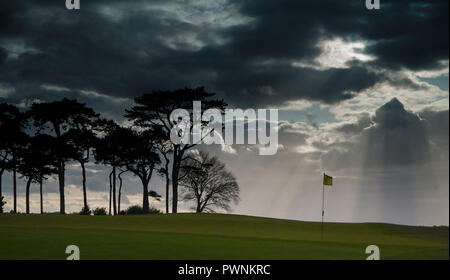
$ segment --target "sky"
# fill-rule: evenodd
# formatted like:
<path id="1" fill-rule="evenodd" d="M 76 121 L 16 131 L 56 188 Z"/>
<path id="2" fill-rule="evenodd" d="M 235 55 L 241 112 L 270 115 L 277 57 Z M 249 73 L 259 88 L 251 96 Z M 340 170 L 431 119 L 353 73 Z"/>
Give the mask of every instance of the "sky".
<path id="1" fill-rule="evenodd" d="M 322 172 L 334 176 L 334 185 L 325 189 L 325 220 L 339 222 L 383 222 L 417 225 L 449 225 L 449 28 L 448 1 L 381 0 L 381 10 L 367 10 L 363 0 L 277 1 L 206 1 L 156 1 L 81 0 L 81 10 L 67 10 L 63 0 L 8 0 L 0 2 L 0 102 L 8 102 L 24 109 L 32 103 L 75 98 L 93 108 L 104 116 L 122 122 L 124 110 L 133 105 L 133 98 L 150 91 L 202 86 L 227 102 L 230 108 L 270 108 L 279 110 L 279 149 L 275 156 L 259 156 L 257 146 L 243 145 L 197 147 L 217 155 L 235 175 L 241 189 L 241 200 L 232 213 L 312 221 L 321 219 Z M 91 207 L 108 206 L 108 168 L 90 163 L 88 167 L 88 200 Z M 68 164 L 66 198 L 68 211 L 80 211 L 82 204 L 80 165 Z M 136 177 L 125 175 L 123 208 L 141 202 L 141 185 Z M 45 211 L 58 211 L 57 178 L 50 178 L 45 187 Z M 11 206 L 11 176 L 7 174 L 2 178 L 8 211 Z M 31 211 L 39 212 L 38 187 L 32 186 Z M 162 180 L 155 176 L 150 188 L 164 195 Z M 19 210 L 24 208 L 24 181 L 19 181 Z M 163 208 L 164 200 L 150 202 L 153 206 Z M 181 202 L 180 209 L 189 211 L 190 205 Z"/>

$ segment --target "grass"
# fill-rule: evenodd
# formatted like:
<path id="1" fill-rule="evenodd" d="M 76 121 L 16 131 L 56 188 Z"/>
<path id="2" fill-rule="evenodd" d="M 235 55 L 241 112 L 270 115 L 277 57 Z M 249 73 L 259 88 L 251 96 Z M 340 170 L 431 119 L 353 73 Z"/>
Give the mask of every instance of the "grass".
<path id="1" fill-rule="evenodd" d="M 66 259 L 65 247 L 72 244 L 79 246 L 81 259 L 352 259 L 361 260 L 366 259 L 365 248 L 372 244 L 379 246 L 381 259 L 449 259 L 449 227 L 419 227 L 369 223 L 326 223 L 324 238 L 320 236 L 320 223 L 220 214 L 195 214 L 116 216 L 40 215 L 19 215 L 1 214 L 0 219 L 0 259 Z"/>

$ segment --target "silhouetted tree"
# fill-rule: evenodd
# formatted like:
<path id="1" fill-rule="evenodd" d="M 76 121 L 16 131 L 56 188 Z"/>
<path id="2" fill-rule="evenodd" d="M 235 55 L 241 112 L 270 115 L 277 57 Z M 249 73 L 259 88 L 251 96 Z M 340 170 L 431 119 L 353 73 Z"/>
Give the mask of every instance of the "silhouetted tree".
<path id="1" fill-rule="evenodd" d="M 162 160 L 161 164 L 162 165 L 157 171 L 160 176 L 164 177 L 165 181 L 165 202 L 166 214 L 169 213 L 169 198 L 170 176 L 169 170 L 170 160 L 170 156 L 172 152 L 172 144 L 170 140 L 166 139 L 166 134 L 164 130 L 163 130 L 161 126 L 152 126 L 149 128 L 152 132 L 153 136 L 157 153 L 159 154 Z"/>
<path id="2" fill-rule="evenodd" d="M 49 175 L 56 174 L 58 170 L 53 166 L 57 165 L 58 160 L 55 156 L 52 143 L 55 139 L 47 135 L 38 135 L 34 137 L 29 137 L 27 143 L 21 147 L 18 153 L 18 163 L 17 168 L 22 177 L 26 179 L 26 213 L 30 214 L 30 209 L 29 205 L 30 201 L 30 187 L 32 182 L 40 184 L 40 208 L 42 214 L 43 212 L 42 189 L 43 180 L 46 180 L 45 176 Z"/>
<path id="3" fill-rule="evenodd" d="M 156 138 L 153 130 L 147 130 L 140 132 L 130 129 L 124 129 L 120 139 L 123 148 L 121 156 L 127 170 L 134 174 L 141 180 L 143 188 L 143 202 L 142 206 L 144 212 L 148 212 L 149 208 L 149 184 L 155 169 L 160 163 L 159 155 L 156 152 L 156 142 L 160 139 Z"/>
<path id="4" fill-rule="evenodd" d="M 165 139 L 170 140 L 170 132 L 174 124 L 170 119 L 170 115 L 174 109 L 185 109 L 191 112 L 191 121 L 192 119 L 192 111 L 193 101 L 202 101 L 202 111 L 206 110 L 210 108 L 215 108 L 223 110 L 227 105 L 223 100 L 215 100 L 211 98 L 216 94 L 206 92 L 202 86 L 194 89 L 180 89 L 172 91 L 154 91 L 150 94 L 145 94 L 139 97 L 135 98 L 136 105 L 126 111 L 126 116 L 129 120 L 133 121 L 135 125 L 145 129 L 154 126 L 158 126 L 165 131 Z M 172 144 L 172 195 L 172 212 L 177 214 L 178 190 L 178 186 L 179 174 L 183 158 L 186 151 L 193 147 L 198 143 L 190 144 Z"/>
<path id="5" fill-rule="evenodd" d="M 105 133 L 104 137 L 98 140 L 94 152 L 95 158 L 97 162 L 102 164 L 109 165 L 113 168 L 109 175 L 110 189 L 110 205 L 113 204 L 113 212 L 115 216 L 117 214 L 116 191 L 116 171 L 118 167 L 124 166 L 124 162 L 122 160 L 122 155 L 126 145 L 128 144 L 121 140 L 125 138 L 124 134 L 128 133 L 128 129 L 123 128 L 118 125 L 113 121 L 105 121 L 102 125 L 104 129 Z M 110 208 L 110 215 L 111 213 L 111 206 Z"/>
<path id="6" fill-rule="evenodd" d="M 2 193 L 2 178 L 5 170 L 8 170 L 10 166 L 9 161 L 11 154 L 11 140 L 9 136 L 11 129 L 16 128 L 15 120 L 18 119 L 16 115 L 20 112 L 15 106 L 4 103 L 0 103 L 0 156 L 0 199 L 3 198 Z M 0 204 L 0 214 L 4 211 Z"/>
<path id="7" fill-rule="evenodd" d="M 13 212 L 17 214 L 17 177 L 16 173 L 17 167 L 17 153 L 26 140 L 26 135 L 22 130 L 24 127 L 25 115 L 20 112 L 18 108 L 12 105 L 4 103 L 0 103 L 0 180 L 0 196 L 2 196 L 2 176 L 5 170 L 13 171 Z"/>
<path id="8" fill-rule="evenodd" d="M 64 194 L 65 184 L 65 163 L 72 158 L 68 150 L 71 150 L 67 143 L 65 143 L 64 134 L 71 129 L 78 128 L 84 124 L 88 123 L 92 120 L 97 118 L 98 116 L 92 109 L 85 106 L 85 104 L 80 103 L 75 100 L 71 100 L 64 98 L 63 100 L 46 103 L 34 103 L 31 107 L 30 113 L 34 121 L 34 124 L 42 130 L 48 129 L 52 131 L 56 137 L 58 150 L 55 152 L 59 161 L 57 168 L 58 170 L 58 175 L 60 199 L 60 214 L 65 214 L 65 198 Z"/>
<path id="9" fill-rule="evenodd" d="M 54 147 L 53 146 L 54 138 L 50 136 L 46 135 L 38 135 L 34 137 L 34 145 L 36 145 L 39 150 L 38 156 L 42 157 L 42 161 L 37 163 L 37 167 L 38 173 L 37 182 L 40 188 L 40 213 L 42 214 L 44 213 L 43 206 L 43 181 L 47 179 L 47 176 L 53 175 L 58 173 L 58 170 L 54 167 L 58 165 L 58 159 L 53 151 Z"/>
<path id="10" fill-rule="evenodd" d="M 183 162 L 182 171 L 184 174 L 181 178 L 180 183 L 185 189 L 184 200 L 192 200 L 196 202 L 195 212 L 214 212 L 217 207 L 230 212 L 230 203 L 238 203 L 239 199 L 239 186 L 235 178 L 232 173 L 226 170 L 225 164 L 219 161 L 217 157 L 212 157 L 201 151 L 198 156 L 189 158 Z"/>
<path id="11" fill-rule="evenodd" d="M 90 120 L 86 120 L 90 122 L 88 123 L 79 124 L 81 127 L 70 129 L 65 135 L 66 141 L 71 146 L 72 154 L 72 158 L 80 163 L 82 174 L 83 205 L 83 208 L 87 211 L 89 208 L 87 201 L 86 173 L 85 164 L 89 162 L 90 154 L 91 150 L 95 147 L 97 139 L 94 133 L 93 128 L 95 123 Z"/>

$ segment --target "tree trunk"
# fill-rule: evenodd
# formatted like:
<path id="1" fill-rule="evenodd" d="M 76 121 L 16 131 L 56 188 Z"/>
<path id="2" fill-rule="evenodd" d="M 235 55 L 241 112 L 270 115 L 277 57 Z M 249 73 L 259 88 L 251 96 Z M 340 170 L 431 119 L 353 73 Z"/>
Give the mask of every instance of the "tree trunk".
<path id="1" fill-rule="evenodd" d="M 17 213 L 17 182 L 16 173 L 16 169 L 17 168 L 13 167 L 13 212 L 16 213 Z M 14 162 L 14 159 L 13 160 Z"/>
<path id="2" fill-rule="evenodd" d="M 169 192 L 170 180 L 168 170 L 166 173 L 166 214 L 170 213 L 169 212 Z M 167 169 L 167 164 L 166 166 L 166 171 Z"/>
<path id="3" fill-rule="evenodd" d="M 177 213 L 178 195 L 178 184 L 179 174 L 181 166 L 181 162 L 184 154 L 184 151 L 180 150 L 180 149 L 179 145 L 178 148 L 174 149 L 174 153 L 172 171 L 172 213 Z"/>
<path id="4" fill-rule="evenodd" d="M 65 186 L 65 163 L 63 159 L 59 158 L 58 173 L 59 188 L 60 198 L 60 214 L 64 215 L 65 213 L 65 196 L 64 192 Z M 54 130 L 56 135 L 56 139 L 58 140 L 58 144 L 61 140 L 61 129 L 59 125 L 60 124 L 53 123 Z"/>
<path id="5" fill-rule="evenodd" d="M 143 188 L 143 209 L 146 214 L 149 210 L 149 206 L 148 191 L 148 186 L 149 182 L 145 179 L 142 180 Z"/>
<path id="6" fill-rule="evenodd" d="M 32 179 L 32 177 L 31 177 L 27 180 L 26 187 L 26 214 L 29 214 L 30 212 L 30 205 L 29 207 L 30 199 L 30 187 Z"/>
<path id="7" fill-rule="evenodd" d="M 174 170 L 172 173 L 172 213 L 177 213 L 177 209 L 178 191 L 178 170 Z"/>
<path id="8" fill-rule="evenodd" d="M 203 209 L 202 208 L 202 192 L 198 192 L 197 189 L 195 194 L 196 198 L 196 201 L 197 205 L 196 210 L 197 213 L 201 213 Z M 197 188 L 198 190 L 198 187 Z"/>
<path id="9" fill-rule="evenodd" d="M 86 182 L 86 178 L 85 165 L 83 160 L 80 161 L 80 162 L 82 170 L 82 177 L 83 193 L 84 209 L 87 209 L 88 205 L 87 200 L 87 193 Z"/>
<path id="10" fill-rule="evenodd" d="M 116 194 L 116 167 L 114 164 L 113 169 L 113 209 L 114 215 L 117 215 L 117 211 Z"/>
<path id="11" fill-rule="evenodd" d="M 109 175 L 110 190 L 109 193 L 109 215 L 111 215 L 112 201 L 112 171 Z"/>
<path id="12" fill-rule="evenodd" d="M 65 186 L 65 165 L 64 161 L 61 161 L 59 165 L 58 176 L 59 185 L 60 201 L 60 214 L 63 215 L 65 214 L 65 196 L 64 192 Z"/>
<path id="13" fill-rule="evenodd" d="M 179 172 L 181 164 L 180 160 L 181 160 L 180 152 L 179 147 L 174 149 L 173 157 L 172 172 L 172 213 L 177 213 L 178 192 L 178 180 Z"/>
<path id="14" fill-rule="evenodd" d="M 42 178 L 40 182 L 39 181 L 40 185 L 40 213 L 43 214 L 43 183 Z"/>
<path id="15" fill-rule="evenodd" d="M 118 174 L 119 182 L 118 200 L 118 213 L 120 216 L 121 206 L 121 194 L 123 179 L 122 181 L 121 174 L 124 172 L 122 172 Z"/>

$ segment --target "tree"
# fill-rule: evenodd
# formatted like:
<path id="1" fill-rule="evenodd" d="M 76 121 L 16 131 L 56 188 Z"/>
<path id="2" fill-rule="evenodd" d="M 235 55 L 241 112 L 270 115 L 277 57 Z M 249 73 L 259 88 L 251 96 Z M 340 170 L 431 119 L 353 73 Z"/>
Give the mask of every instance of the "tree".
<path id="1" fill-rule="evenodd" d="M 170 178 L 169 168 L 170 160 L 170 155 L 172 152 L 171 146 L 169 141 L 164 141 L 163 139 L 157 146 L 157 148 L 159 152 L 162 156 L 164 160 L 164 166 L 158 169 L 158 173 L 163 176 L 165 177 L 165 195 L 166 193 L 165 200 L 165 204 L 166 214 L 170 213 L 169 212 L 169 200 Z"/>
<path id="2" fill-rule="evenodd" d="M 9 169 L 10 166 L 9 161 L 11 153 L 11 140 L 9 136 L 11 130 L 16 128 L 15 121 L 17 118 L 17 114 L 19 114 L 19 110 L 15 106 L 8 104 L 4 103 L 0 103 L 0 157 L 0 199 L 3 199 L 2 192 L 2 179 L 4 171 Z M 2 213 L 3 211 L 2 205 L 3 200 L 0 200 L 0 209 Z"/>
<path id="3" fill-rule="evenodd" d="M 25 115 L 20 112 L 18 108 L 12 105 L 4 103 L 0 103 L 0 180 L 0 196 L 2 196 L 2 176 L 5 170 L 13 171 L 13 212 L 17 214 L 17 177 L 16 173 L 17 167 L 17 154 L 20 148 L 24 143 L 27 136 L 22 130 L 24 127 Z"/>
<path id="4" fill-rule="evenodd" d="M 161 126 L 157 126 L 153 125 L 148 129 L 152 131 L 152 136 L 154 140 L 155 151 L 160 155 L 161 159 L 161 167 L 157 170 L 159 175 L 165 178 L 165 204 L 166 214 L 169 213 L 169 198 L 170 176 L 169 168 L 170 162 L 170 156 L 172 153 L 172 146 L 171 141 L 166 139 L 166 134 L 164 130 L 163 130 Z M 162 162 L 164 162 L 164 165 L 162 165 Z"/>
<path id="5" fill-rule="evenodd" d="M 60 196 L 60 214 L 65 214 L 65 198 L 64 194 L 65 184 L 65 163 L 70 160 L 72 155 L 68 152 L 70 149 L 69 145 L 65 143 L 64 134 L 72 128 L 78 128 L 84 124 L 89 123 L 99 116 L 92 109 L 87 107 L 82 103 L 64 98 L 63 100 L 46 103 L 34 103 L 31 107 L 30 113 L 34 121 L 35 126 L 40 128 L 42 130 L 48 129 L 55 135 L 57 142 L 58 150 L 56 150 L 56 155 L 58 159 L 58 163 L 57 167 L 58 171 L 59 190 Z"/>
<path id="6" fill-rule="evenodd" d="M 155 169 L 160 163 L 159 155 L 156 152 L 156 141 L 158 141 L 158 137 L 154 137 L 156 132 L 152 130 L 147 130 L 140 132 L 130 129 L 124 129 L 120 139 L 124 148 L 122 151 L 121 156 L 127 170 L 131 172 L 141 180 L 143 188 L 143 202 L 142 207 L 144 212 L 148 212 L 150 208 L 149 205 L 149 194 L 156 194 L 156 192 L 149 192 L 149 184 Z"/>
<path id="7" fill-rule="evenodd" d="M 29 137 L 26 145 L 22 146 L 18 153 L 18 161 L 17 168 L 22 177 L 26 179 L 26 213 L 30 214 L 30 187 L 32 182 L 40 184 L 40 210 L 43 214 L 43 205 L 42 190 L 43 180 L 45 180 L 47 175 L 57 174 L 57 170 L 53 166 L 57 165 L 58 159 L 54 155 L 52 142 L 55 140 L 51 136 L 45 135 L 38 135 L 33 137 Z"/>
<path id="8" fill-rule="evenodd" d="M 88 119 L 89 123 L 85 123 L 79 124 L 80 127 L 71 129 L 65 134 L 65 138 L 67 142 L 71 147 L 72 154 L 72 158 L 79 162 L 82 170 L 82 179 L 83 201 L 84 209 L 87 211 L 89 208 L 87 201 L 86 173 L 85 164 L 89 162 L 90 155 L 90 151 L 94 148 L 98 139 L 96 137 L 93 131 L 94 122 Z"/>
<path id="9" fill-rule="evenodd" d="M 195 201 L 196 205 L 195 209 L 197 213 L 204 212 L 215 212 L 215 208 L 225 209 L 227 212 L 231 209 L 230 204 L 233 203 L 237 204 L 239 200 L 239 186 L 235 178 L 231 172 L 227 171 L 225 165 L 215 157 L 211 157 L 206 153 L 200 152 L 198 156 L 194 158 L 190 158 L 183 162 L 182 169 L 183 175 L 180 180 L 181 184 L 185 190 L 184 200 L 190 200 Z"/>
<path id="10" fill-rule="evenodd" d="M 216 108 L 222 110 L 228 105 L 222 100 L 215 100 L 211 98 L 216 94 L 206 92 L 203 86 L 192 89 L 185 88 L 172 91 L 154 91 L 149 94 L 145 94 L 134 99 L 136 105 L 126 111 L 126 116 L 129 120 L 133 121 L 135 125 L 144 129 L 155 126 L 159 126 L 165 133 L 165 139 L 170 140 L 170 132 L 174 124 L 170 119 L 170 115 L 174 109 L 184 109 L 190 111 L 192 121 L 192 111 L 193 101 L 202 101 L 202 110 L 206 110 L 210 108 Z M 185 144 L 172 144 L 172 177 L 172 212 L 177 214 L 178 196 L 178 184 L 181 165 L 185 152 L 199 143 Z"/>
<path id="11" fill-rule="evenodd" d="M 103 121 L 102 125 L 105 132 L 105 136 L 97 141 L 94 153 L 97 163 L 101 163 L 112 167 L 112 170 L 109 175 L 110 191 L 110 208 L 109 213 L 111 216 L 111 203 L 113 206 L 113 212 L 115 216 L 118 212 L 117 211 L 116 194 L 116 169 L 124 165 L 124 163 L 121 156 L 127 144 L 122 139 L 124 138 L 123 134 L 128 132 L 126 129 L 121 127 L 113 121 Z"/>
<path id="12" fill-rule="evenodd" d="M 52 141 L 55 139 L 47 135 L 38 135 L 34 137 L 34 143 L 37 147 L 38 151 L 38 156 L 42 159 L 37 163 L 37 167 L 38 173 L 37 182 L 40 188 L 40 213 L 42 214 L 44 213 L 43 206 L 43 181 L 47 179 L 46 175 L 47 176 L 54 175 L 52 174 L 57 174 L 58 170 L 54 167 L 58 165 L 58 159 L 57 159 L 53 150 L 54 149 Z"/>

